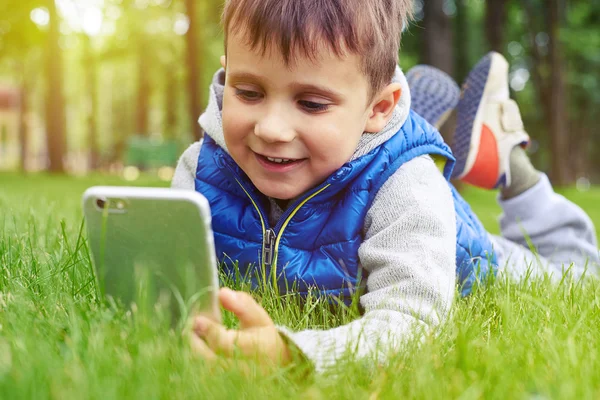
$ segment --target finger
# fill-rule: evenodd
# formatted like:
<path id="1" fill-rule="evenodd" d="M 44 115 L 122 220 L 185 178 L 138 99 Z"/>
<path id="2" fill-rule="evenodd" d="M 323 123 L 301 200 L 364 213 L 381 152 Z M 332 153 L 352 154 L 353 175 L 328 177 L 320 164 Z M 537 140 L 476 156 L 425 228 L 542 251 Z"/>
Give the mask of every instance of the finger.
<path id="1" fill-rule="evenodd" d="M 189 332 L 189 339 L 193 354 L 202 358 L 205 362 L 209 372 L 214 373 L 220 373 L 225 370 L 230 370 L 232 367 L 232 360 L 227 358 L 220 357 L 212 351 L 204 341 L 193 332 Z"/>
<path id="2" fill-rule="evenodd" d="M 228 330 L 223 326 L 203 317 L 198 317 L 195 322 L 194 331 L 205 341 L 207 346 L 216 354 L 230 358 L 234 358 L 240 356 L 255 358 L 259 356 L 267 345 L 264 341 L 271 343 L 273 342 L 267 337 L 262 339 L 261 329 L 251 329 L 246 331 L 232 330 Z"/>
<path id="3" fill-rule="evenodd" d="M 264 308 L 257 303 L 251 295 L 245 292 L 236 291 L 226 288 L 222 288 L 219 293 L 219 298 L 223 307 L 236 315 L 240 322 L 242 329 L 245 329 L 255 327 L 272 326 L 273 322 L 269 315 Z"/>
<path id="4" fill-rule="evenodd" d="M 225 327 L 205 317 L 197 317 L 194 321 L 193 330 L 206 344 L 214 353 L 228 357 L 233 356 L 238 338 L 238 331 L 225 329 Z"/>
<path id="5" fill-rule="evenodd" d="M 194 354 L 196 354 L 200 356 L 204 359 L 208 361 L 213 361 L 217 359 L 217 356 L 199 336 L 194 332 L 189 332 L 188 336 L 189 338 L 190 345 Z"/>

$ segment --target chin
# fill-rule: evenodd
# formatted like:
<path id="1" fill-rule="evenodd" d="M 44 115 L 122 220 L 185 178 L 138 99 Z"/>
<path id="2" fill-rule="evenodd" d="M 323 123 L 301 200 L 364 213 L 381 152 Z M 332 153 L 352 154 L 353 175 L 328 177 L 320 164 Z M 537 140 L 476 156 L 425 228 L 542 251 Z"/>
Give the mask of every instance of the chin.
<path id="1" fill-rule="evenodd" d="M 296 187 L 285 187 L 288 185 L 279 185 L 278 187 L 273 184 L 273 182 L 269 182 L 268 184 L 262 185 L 255 185 L 260 192 L 269 197 L 280 200 L 290 200 L 302 194 L 304 192 Z"/>

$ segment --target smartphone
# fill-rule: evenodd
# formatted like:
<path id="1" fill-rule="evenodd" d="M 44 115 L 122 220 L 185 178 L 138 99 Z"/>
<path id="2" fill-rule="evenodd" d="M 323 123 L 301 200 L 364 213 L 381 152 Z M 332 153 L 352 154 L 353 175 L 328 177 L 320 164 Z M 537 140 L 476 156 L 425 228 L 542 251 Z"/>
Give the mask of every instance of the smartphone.
<path id="1" fill-rule="evenodd" d="M 133 307 L 138 312 L 151 315 L 160 311 L 170 315 L 171 322 L 185 320 L 189 315 L 199 313 L 220 321 L 220 313 L 217 300 L 218 276 L 209 204 L 205 197 L 196 192 L 176 189 L 97 186 L 89 188 L 83 195 L 83 208 L 96 280 L 100 295 L 125 307 Z"/>

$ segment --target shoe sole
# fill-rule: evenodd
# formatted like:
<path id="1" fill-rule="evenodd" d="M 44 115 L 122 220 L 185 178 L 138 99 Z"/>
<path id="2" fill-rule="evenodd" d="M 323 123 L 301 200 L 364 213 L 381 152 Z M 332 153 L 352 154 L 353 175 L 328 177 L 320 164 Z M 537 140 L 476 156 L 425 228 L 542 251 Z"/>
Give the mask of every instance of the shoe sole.
<path id="1" fill-rule="evenodd" d="M 453 179 L 464 179 L 471 171 L 476 164 L 486 165 L 485 169 L 477 172 L 477 176 L 464 180 L 482 187 L 495 187 L 500 180 L 498 164 L 497 145 L 493 133 L 482 124 L 482 99 L 487 96 L 491 85 L 489 77 L 494 75 L 494 71 L 507 68 L 505 59 L 497 53 L 490 53 L 480 61 L 468 76 L 463 89 L 463 96 L 467 87 L 469 91 L 469 101 L 460 100 L 457 109 L 457 126 L 454 141 L 453 151 L 456 158 L 456 162 L 453 174 Z M 495 164 L 490 157 L 496 160 Z M 476 161 L 483 160 L 481 164 Z"/>
<path id="2" fill-rule="evenodd" d="M 407 73 L 406 78 L 412 95 L 411 108 L 420 115 L 430 124 L 439 128 L 447 118 L 451 110 L 455 108 L 458 102 L 460 90 L 458 86 L 451 77 L 444 72 L 429 66 L 419 65 L 414 67 Z"/>

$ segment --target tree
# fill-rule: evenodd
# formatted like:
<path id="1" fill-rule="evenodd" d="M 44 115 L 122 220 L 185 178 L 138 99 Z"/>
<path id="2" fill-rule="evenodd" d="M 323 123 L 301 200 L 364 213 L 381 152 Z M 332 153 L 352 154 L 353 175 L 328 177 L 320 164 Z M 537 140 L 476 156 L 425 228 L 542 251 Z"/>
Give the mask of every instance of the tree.
<path id="1" fill-rule="evenodd" d="M 454 70 L 453 45 L 453 37 L 452 22 L 449 15 L 444 12 L 444 0 L 428 0 L 423 2 L 424 12 L 424 33 L 423 62 L 436 67 L 449 74 L 452 75 Z"/>
<path id="2" fill-rule="evenodd" d="M 457 13 L 455 20 L 455 33 L 456 43 L 461 45 L 456 46 L 455 69 L 455 75 L 457 82 L 462 82 L 466 77 L 471 67 L 469 53 L 470 43 L 468 31 L 469 23 L 468 8 L 465 0 L 456 0 Z"/>
<path id="3" fill-rule="evenodd" d="M 177 97 L 178 89 L 176 73 L 169 68 L 165 68 L 165 73 L 166 77 L 165 84 L 165 104 L 164 106 L 165 110 L 164 137 L 171 140 L 176 137 L 177 115 Z"/>
<path id="4" fill-rule="evenodd" d="M 550 90 L 552 94 L 548 105 L 551 151 L 553 155 L 551 163 L 551 175 L 555 182 L 560 185 L 564 185 L 572 182 L 575 178 L 569 169 L 569 164 L 563 160 L 567 159 L 565 150 L 568 142 L 567 133 L 567 118 L 568 118 L 566 97 L 567 92 L 564 80 L 565 72 L 563 57 L 562 45 L 559 34 L 561 27 L 565 20 L 565 7 L 564 0 L 550 0 L 548 5 L 549 9 L 549 53 L 550 75 Z"/>
<path id="5" fill-rule="evenodd" d="M 150 47 L 144 33 L 140 31 L 137 42 L 138 46 L 137 66 L 138 70 L 137 75 L 138 80 L 136 110 L 136 134 L 141 135 L 148 135 L 149 131 L 148 126 L 149 98 L 151 90 L 151 84 L 148 70 L 150 65 L 149 56 Z"/>
<path id="6" fill-rule="evenodd" d="M 84 46 L 84 53 L 83 57 L 85 66 L 86 80 L 86 92 L 88 100 L 88 108 L 86 106 L 88 130 L 88 141 L 90 157 L 89 158 L 89 166 L 93 171 L 99 167 L 99 157 L 98 134 L 98 130 L 96 117 L 98 113 L 97 73 L 97 61 L 92 46 L 92 39 L 86 34 L 82 35 Z"/>
<path id="7" fill-rule="evenodd" d="M 66 143 L 66 135 L 65 137 L 66 126 L 65 103 L 63 89 L 63 66 L 62 53 L 59 46 L 60 32 L 59 30 L 60 22 L 56 7 L 55 0 L 46 0 L 49 14 L 49 27 L 47 36 L 46 55 L 46 67 L 47 87 L 45 107 L 46 111 L 46 132 L 49 160 L 49 171 L 57 173 L 62 173 L 65 169 L 63 157 L 64 158 Z"/>
<path id="8" fill-rule="evenodd" d="M 423 63 L 436 67 L 452 76 L 454 72 L 453 36 L 453 26 L 451 18 L 444 10 L 444 0 L 428 0 L 423 1 L 424 21 L 424 30 Z M 447 143 L 452 143 L 453 133 L 452 129 L 450 128 L 451 124 L 445 124 L 440 131 L 442 135 Z"/>
<path id="9" fill-rule="evenodd" d="M 27 123 L 27 116 L 29 112 L 30 94 L 34 86 L 34 77 L 40 63 L 34 51 L 39 50 L 43 45 L 45 34 L 33 23 L 29 17 L 31 10 L 44 5 L 43 0 L 22 0 L 18 5 L 7 2 L 0 2 L 0 24 L 4 27 L 0 31 L 0 61 L 10 60 L 13 65 L 11 72 L 20 89 L 19 126 L 19 136 L 21 151 L 20 164 L 21 170 L 26 171 L 26 161 L 29 151 L 29 127 Z"/>
<path id="10" fill-rule="evenodd" d="M 531 67 L 532 75 L 539 101 L 542 106 L 544 123 L 550 145 L 550 177 L 555 185 L 565 185 L 574 181 L 575 177 L 571 170 L 566 152 L 567 148 L 567 124 L 568 118 L 566 98 L 567 92 L 564 80 L 565 70 L 562 52 L 562 45 L 559 32 L 565 20 L 565 0 L 550 0 L 541 6 L 532 0 L 524 0 L 533 63 Z M 541 15 L 542 19 L 541 24 L 536 22 L 536 17 Z M 548 47 L 546 51 L 542 52 L 540 46 Z M 547 43 L 540 44 L 546 40 L 539 38 L 547 38 Z M 543 11 L 539 11 L 538 7 L 542 7 Z"/>
<path id="11" fill-rule="evenodd" d="M 485 27 L 485 33 L 488 44 L 491 50 L 501 53 L 503 53 L 504 47 L 504 39 L 506 28 L 507 8 L 506 10 L 507 0 L 486 0 Z"/>
<path id="12" fill-rule="evenodd" d="M 569 93 L 568 101 L 569 105 L 569 138 L 568 142 L 569 154 L 576 154 L 578 157 L 569 157 L 571 171 L 575 177 L 587 177 L 591 179 L 598 178 L 600 169 L 600 137 L 600 131 L 596 128 L 597 112 L 600 108 L 600 81 L 597 77 L 600 69 L 600 60 L 594 51 L 588 50 L 600 48 L 600 31 L 597 27 L 600 23 L 600 7 L 591 2 L 570 3 L 567 15 L 567 23 L 568 29 L 561 30 L 561 39 L 563 43 L 563 59 L 567 66 L 565 78 Z"/>
<path id="13" fill-rule="evenodd" d="M 189 28 L 185 35 L 186 41 L 186 60 L 188 83 L 189 105 L 189 113 L 193 135 L 193 139 L 197 141 L 202 137 L 202 131 L 199 125 L 196 121 L 202 111 L 203 107 L 200 101 L 199 93 L 200 89 L 200 78 L 203 73 L 201 65 L 198 61 L 198 54 L 201 54 L 203 50 L 203 39 L 200 35 L 200 29 L 198 29 L 198 19 L 195 5 L 197 0 L 185 0 L 186 9 L 189 20 Z"/>
<path id="14" fill-rule="evenodd" d="M 27 118 L 29 110 L 28 102 L 29 84 L 27 73 L 23 72 L 20 83 L 19 112 L 19 126 L 20 152 L 20 168 L 22 172 L 27 172 L 27 161 L 29 149 L 29 130 Z M 25 65 L 20 65 L 20 70 L 25 71 L 26 67 Z"/>

